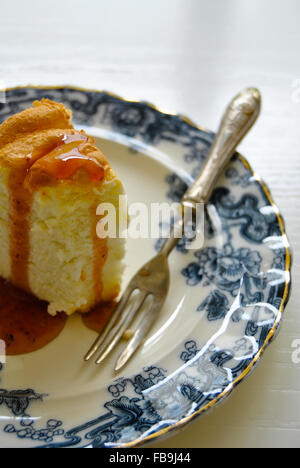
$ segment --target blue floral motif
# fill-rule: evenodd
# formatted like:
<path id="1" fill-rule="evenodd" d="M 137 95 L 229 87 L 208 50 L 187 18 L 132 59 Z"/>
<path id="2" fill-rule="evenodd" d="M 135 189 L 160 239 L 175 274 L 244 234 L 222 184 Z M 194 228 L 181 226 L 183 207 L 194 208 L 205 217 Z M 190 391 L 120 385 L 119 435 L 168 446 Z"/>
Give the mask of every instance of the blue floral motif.
<path id="1" fill-rule="evenodd" d="M 198 261 L 190 263 L 187 267 L 183 269 L 182 273 L 185 278 L 188 285 L 193 286 L 202 283 L 204 287 L 213 284 L 221 290 L 229 292 L 234 298 L 240 290 L 244 291 L 244 299 L 258 301 L 262 300 L 262 292 L 251 293 L 251 282 L 255 282 L 255 287 L 263 290 L 267 285 L 262 281 L 260 275 L 262 258 L 257 251 L 253 251 L 247 248 L 242 248 L 235 250 L 230 246 L 226 246 L 223 250 L 218 250 L 214 247 L 208 247 L 198 251 L 194 254 Z M 229 304 L 225 296 L 215 291 L 201 305 L 199 310 L 209 309 L 209 315 L 214 317 L 213 308 L 221 305 L 220 318 L 224 316 Z"/>
<path id="2" fill-rule="evenodd" d="M 224 318 L 229 310 L 229 302 L 226 296 L 219 291 L 214 289 L 209 295 L 200 305 L 197 310 L 200 311 L 205 310 L 207 313 L 207 317 L 209 321 L 212 321 Z"/>
<path id="3" fill-rule="evenodd" d="M 183 384 L 181 387 L 181 392 L 184 397 L 194 403 L 198 405 L 202 403 L 203 403 L 203 396 L 205 400 L 205 398 L 203 392 L 199 390 L 191 384 Z"/>
<path id="4" fill-rule="evenodd" d="M 233 358 L 233 354 L 231 352 L 223 350 L 222 350 L 214 353 L 211 357 L 211 362 L 212 362 L 218 367 L 222 367 L 229 361 Z"/>
<path id="5" fill-rule="evenodd" d="M 112 113 L 113 128 L 118 131 L 130 137 L 135 137 L 141 126 L 143 126 L 146 118 L 146 113 L 144 108 L 138 104 L 134 104 L 129 107 L 121 105 L 115 107 Z"/>
<path id="6" fill-rule="evenodd" d="M 248 170 L 240 171 L 235 167 L 230 166 L 225 172 L 225 177 L 230 180 L 230 181 L 233 186 L 236 185 L 245 188 L 251 185 L 251 175 Z"/>
<path id="7" fill-rule="evenodd" d="M 167 193 L 167 197 L 171 200 L 175 202 L 180 202 L 182 198 L 188 187 L 188 185 L 176 174 L 172 173 L 166 177 L 166 182 L 170 187 L 169 191 Z"/>
<path id="8" fill-rule="evenodd" d="M 240 232 L 242 236 L 249 241 L 256 243 L 261 243 L 264 239 L 273 234 L 274 225 L 277 221 L 275 212 L 274 211 L 265 215 L 260 211 L 258 199 L 255 195 L 249 194 L 243 195 L 239 201 L 235 202 L 228 188 L 221 187 L 215 190 L 212 196 L 211 200 L 224 224 L 229 229 L 236 225 L 240 225 Z"/>
<path id="9" fill-rule="evenodd" d="M 199 144 L 195 146 L 192 146 L 189 153 L 184 156 L 184 160 L 189 164 L 191 164 L 195 167 L 193 167 L 191 175 L 195 178 L 198 176 L 203 166 L 208 155 L 211 144 L 211 141 L 203 141 L 203 143 L 200 147 Z"/>
<path id="10" fill-rule="evenodd" d="M 186 342 L 184 346 L 185 350 L 180 354 L 180 359 L 184 362 L 186 363 L 187 362 L 194 357 L 195 357 L 199 350 L 195 341 L 193 340 L 189 340 L 191 341 Z"/>
<path id="11" fill-rule="evenodd" d="M 108 391 L 115 397 L 119 397 L 125 390 L 128 385 L 132 386 L 136 394 L 141 395 L 145 389 L 146 390 L 155 384 L 157 384 L 163 380 L 167 371 L 164 369 L 152 366 L 144 368 L 145 375 L 140 374 L 136 375 L 133 379 L 123 379 L 116 381 L 116 383 L 108 387 Z"/>

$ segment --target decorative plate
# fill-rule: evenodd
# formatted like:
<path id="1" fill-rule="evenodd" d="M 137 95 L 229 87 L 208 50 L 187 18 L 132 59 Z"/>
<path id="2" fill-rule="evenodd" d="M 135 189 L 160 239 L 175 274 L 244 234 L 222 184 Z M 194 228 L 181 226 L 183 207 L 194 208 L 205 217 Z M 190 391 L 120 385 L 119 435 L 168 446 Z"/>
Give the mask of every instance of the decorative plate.
<path id="1" fill-rule="evenodd" d="M 171 287 L 167 302 L 154 328 L 143 346 L 121 375 L 114 375 L 113 369 L 116 353 L 100 367 L 83 361 L 83 356 L 97 335 L 82 326 L 80 316 L 72 317 L 59 337 L 40 351 L 18 357 L 7 357 L 6 364 L 0 366 L 0 434 L 0 446 L 5 447 L 123 447 L 136 446 L 184 425 L 214 406 L 228 395 L 255 367 L 267 346 L 276 334 L 289 296 L 291 256 L 282 218 L 266 186 L 254 173 L 246 160 L 238 153 L 221 176 L 211 199 L 206 225 L 206 243 L 201 251 L 188 250 L 183 239 L 170 257 Z M 125 185 L 129 201 L 146 202 L 179 201 L 187 186 L 200 170 L 213 139 L 213 133 L 198 127 L 185 117 L 163 113 L 149 103 L 127 101 L 109 93 L 65 87 L 53 88 L 28 87 L 7 90 L 7 104 L 0 104 L 0 121 L 31 105 L 32 101 L 45 97 L 62 102 L 72 109 L 75 124 L 97 138 L 98 145 L 108 157 Z M 155 253 L 160 242 L 149 239 L 129 239 L 125 283 L 136 270 Z"/>

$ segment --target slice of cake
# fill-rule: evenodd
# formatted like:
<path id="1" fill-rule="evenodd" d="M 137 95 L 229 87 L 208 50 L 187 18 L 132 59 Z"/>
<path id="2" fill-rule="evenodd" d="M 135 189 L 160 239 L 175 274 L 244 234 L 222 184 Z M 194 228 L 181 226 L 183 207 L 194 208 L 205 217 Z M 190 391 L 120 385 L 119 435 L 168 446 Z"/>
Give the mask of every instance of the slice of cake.
<path id="1" fill-rule="evenodd" d="M 119 195 L 125 193 L 122 184 L 99 149 L 95 146 L 95 141 L 84 133 L 73 128 L 70 111 L 60 104 L 47 100 L 33 103 L 33 107 L 11 117 L 0 126 L 0 276 L 49 303 L 48 312 L 53 315 L 60 311 L 71 315 L 74 311 L 87 312 L 97 303 L 112 300 L 119 295 L 125 248 L 123 238 L 99 238 L 96 233 L 96 226 L 99 220 L 95 210 L 100 203 L 110 203 L 115 206 L 118 221 Z"/>

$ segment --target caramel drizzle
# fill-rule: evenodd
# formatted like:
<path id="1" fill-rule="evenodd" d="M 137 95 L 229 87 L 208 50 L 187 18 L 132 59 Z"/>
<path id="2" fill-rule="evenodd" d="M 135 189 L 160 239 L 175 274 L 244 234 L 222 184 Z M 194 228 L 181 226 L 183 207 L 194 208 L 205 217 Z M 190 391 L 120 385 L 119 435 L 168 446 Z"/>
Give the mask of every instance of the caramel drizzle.
<path id="1" fill-rule="evenodd" d="M 34 195 L 23 187 L 26 171 L 18 171 L 12 170 L 8 182 L 10 206 L 10 247 L 11 273 L 12 279 L 15 284 L 26 291 L 30 291 L 28 276 L 28 268 L 30 244 L 29 241 L 29 222 L 33 196 Z"/>

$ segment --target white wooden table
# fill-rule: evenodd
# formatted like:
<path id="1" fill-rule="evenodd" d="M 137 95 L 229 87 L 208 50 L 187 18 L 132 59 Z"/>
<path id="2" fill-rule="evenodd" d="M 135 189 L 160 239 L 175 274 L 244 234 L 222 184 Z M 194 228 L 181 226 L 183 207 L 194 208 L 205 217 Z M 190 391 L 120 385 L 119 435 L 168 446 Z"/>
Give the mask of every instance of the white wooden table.
<path id="1" fill-rule="evenodd" d="M 20 84 L 73 84 L 94 88 L 110 90 L 118 94 L 152 101 L 163 108 L 184 113 L 200 124 L 215 129 L 225 105 L 234 94 L 246 86 L 255 85 L 261 89 L 264 99 L 264 108 L 260 121 L 242 146 L 242 151 L 257 171 L 267 182 L 286 219 L 288 232 L 294 251 L 293 291 L 279 338 L 267 351 L 261 364 L 247 382 L 240 386 L 223 406 L 168 439 L 154 443 L 154 447 L 300 447 L 300 363 L 292 362 L 292 342 L 300 337 L 300 183 L 300 0 L 180 0 L 88 0 L 84 2 L 77 0 L 10 0 L 1 4 L 0 53 L 0 80 L 8 86 Z"/>

